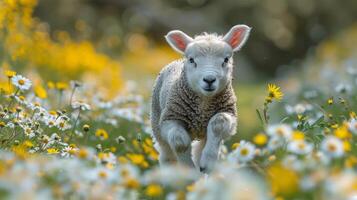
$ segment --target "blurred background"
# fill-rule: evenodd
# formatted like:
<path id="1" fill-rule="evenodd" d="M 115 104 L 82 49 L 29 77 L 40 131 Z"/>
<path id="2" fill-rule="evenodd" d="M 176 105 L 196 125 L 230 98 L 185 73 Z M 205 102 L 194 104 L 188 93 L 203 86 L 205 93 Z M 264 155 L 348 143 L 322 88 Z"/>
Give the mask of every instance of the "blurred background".
<path id="1" fill-rule="evenodd" d="M 323 56 L 329 58 L 334 57 L 334 49 L 340 48 L 344 54 L 339 56 L 355 56 L 356 51 L 352 54 L 346 54 L 345 48 L 354 48 L 352 42 L 356 41 L 357 4 L 356 0 L 231 0 L 216 1 L 212 0 L 53 0 L 41 0 L 37 2 L 33 0 L 22 0 L 23 4 L 31 5 L 32 25 L 29 29 L 39 31 L 48 41 L 48 45 L 43 47 L 39 54 L 44 55 L 53 47 L 53 58 L 58 59 L 59 65 L 52 62 L 43 63 L 35 60 L 29 55 L 25 59 L 30 60 L 37 66 L 46 63 L 46 69 L 38 70 L 44 79 L 51 80 L 75 79 L 81 77 L 92 82 L 101 82 L 106 89 L 119 85 L 135 88 L 145 96 L 149 97 L 154 78 L 163 66 L 180 56 L 167 45 L 163 36 L 172 29 L 179 29 L 192 36 L 205 32 L 216 32 L 223 35 L 235 24 L 245 24 L 253 28 L 249 39 L 243 49 L 235 55 L 235 61 L 237 66 L 235 70 L 235 84 L 237 89 L 240 124 L 239 131 L 249 134 L 259 130 L 255 109 L 263 104 L 265 87 L 268 82 L 279 82 L 288 89 L 292 81 L 282 82 L 283 78 L 299 72 L 306 64 L 307 60 L 315 65 L 311 60 Z M 19 66 L 13 63 L 21 63 L 21 59 L 8 58 L 8 63 Z M 57 52 L 66 50 L 72 56 L 57 55 Z M 91 70 L 98 76 L 92 77 L 83 71 Z M 345 40 L 342 46 L 337 42 L 333 43 L 338 38 Z M 37 49 L 30 45 L 29 48 L 32 53 Z M 26 50 L 19 51 L 20 58 Z M 17 32 L 24 33 L 22 28 Z M 62 61 L 69 61 L 64 65 Z M 37 45 L 36 39 L 33 45 Z M 76 56 L 81 59 L 76 60 Z M 116 91 L 116 87 L 111 92 Z"/>
<path id="2" fill-rule="evenodd" d="M 342 2 L 337 0 L 227 0 L 220 1 L 208 0 L 103 0 L 54 0 L 50 1 L 40 0 L 38 5 L 34 12 L 35 16 L 49 24 L 52 31 L 65 30 L 78 39 L 87 39 L 95 42 L 100 50 L 116 57 L 123 56 L 123 52 L 130 51 L 138 51 L 155 46 L 163 48 L 167 47 L 163 37 L 169 30 L 180 29 L 192 36 L 206 31 L 224 34 L 235 24 L 247 24 L 253 28 L 249 42 L 237 56 L 239 70 L 245 75 L 236 77 L 243 81 L 258 80 L 264 77 L 273 77 L 281 66 L 289 64 L 305 57 L 308 51 L 325 39 L 351 26 L 357 20 L 357 0 L 346 0 Z M 159 69 L 163 66 L 156 66 L 155 69 Z"/>

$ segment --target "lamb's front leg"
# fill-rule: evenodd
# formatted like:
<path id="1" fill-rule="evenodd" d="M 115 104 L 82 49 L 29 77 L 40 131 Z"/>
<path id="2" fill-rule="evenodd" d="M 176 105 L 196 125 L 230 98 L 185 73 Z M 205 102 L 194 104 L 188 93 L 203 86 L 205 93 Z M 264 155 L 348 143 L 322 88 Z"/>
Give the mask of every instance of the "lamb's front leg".
<path id="1" fill-rule="evenodd" d="M 230 136 L 235 134 L 237 122 L 236 117 L 231 114 L 227 113 L 218 113 L 212 117 L 209 122 L 207 129 L 207 141 L 202 153 L 200 161 L 200 171 L 205 172 L 209 172 L 213 167 L 217 159 L 220 146 L 222 141 Z"/>
<path id="2" fill-rule="evenodd" d="M 170 147 L 176 156 L 179 163 L 186 165 L 190 167 L 194 167 L 194 164 L 192 160 L 191 153 L 191 139 L 188 133 L 183 126 L 179 121 L 171 120 L 166 121 L 162 122 L 161 128 L 161 132 L 162 136 L 168 143 Z"/>

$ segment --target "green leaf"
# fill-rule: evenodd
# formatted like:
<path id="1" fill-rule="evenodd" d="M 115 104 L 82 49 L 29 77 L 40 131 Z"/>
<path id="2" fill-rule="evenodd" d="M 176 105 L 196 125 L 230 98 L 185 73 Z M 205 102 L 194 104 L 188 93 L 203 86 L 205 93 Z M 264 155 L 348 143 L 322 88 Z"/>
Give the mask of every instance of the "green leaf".
<path id="1" fill-rule="evenodd" d="M 257 112 L 258 118 L 259 118 L 262 125 L 263 126 L 264 126 L 264 122 L 260 112 L 259 109 L 256 109 L 256 114 Z"/>

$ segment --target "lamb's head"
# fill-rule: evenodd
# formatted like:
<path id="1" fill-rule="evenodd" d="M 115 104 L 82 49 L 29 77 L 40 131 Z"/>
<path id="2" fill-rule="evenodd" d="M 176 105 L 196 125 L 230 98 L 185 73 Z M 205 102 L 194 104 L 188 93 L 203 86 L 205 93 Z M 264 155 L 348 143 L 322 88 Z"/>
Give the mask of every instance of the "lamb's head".
<path id="1" fill-rule="evenodd" d="M 235 25 L 224 37 L 213 34 L 203 34 L 192 38 L 181 31 L 177 30 L 171 31 L 165 36 L 167 41 L 173 49 L 184 55 L 185 59 L 184 63 L 185 73 L 189 87 L 195 92 L 201 96 L 211 97 L 222 91 L 230 82 L 232 78 L 233 62 L 232 56 L 234 52 L 238 51 L 244 44 L 249 36 L 250 28 L 245 25 Z"/>

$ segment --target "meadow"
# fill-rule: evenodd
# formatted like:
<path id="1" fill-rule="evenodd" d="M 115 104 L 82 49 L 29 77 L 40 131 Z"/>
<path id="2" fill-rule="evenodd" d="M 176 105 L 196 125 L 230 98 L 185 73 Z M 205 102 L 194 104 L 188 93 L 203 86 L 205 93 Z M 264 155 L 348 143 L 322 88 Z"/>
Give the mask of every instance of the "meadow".
<path id="1" fill-rule="evenodd" d="M 124 52 L 120 59 L 115 59 L 97 50 L 90 40 L 76 41 L 65 31 L 57 32 L 52 36 L 45 24 L 33 17 L 33 10 L 36 5 L 36 0 L 5 0 L 0 2 L 0 179 L 0 199 L 166 199 L 170 200 L 197 199 L 277 199 L 357 199 L 357 103 L 357 47 L 357 26 L 353 27 L 319 45 L 315 53 L 305 58 L 302 69 L 293 71 L 278 79 L 251 85 L 236 85 L 238 100 L 238 133 L 221 150 L 220 159 L 211 174 L 201 174 L 198 170 L 176 165 L 159 167 L 158 154 L 154 147 L 149 120 L 150 92 L 154 76 L 162 66 L 179 57 L 165 45 L 149 46 L 144 35 L 133 35 L 128 39 L 133 43 L 131 52 Z M 84 30 L 86 25 L 80 21 L 76 25 L 78 31 Z M 136 78 L 138 70 L 143 74 Z M 119 40 L 113 37 L 111 41 Z"/>

